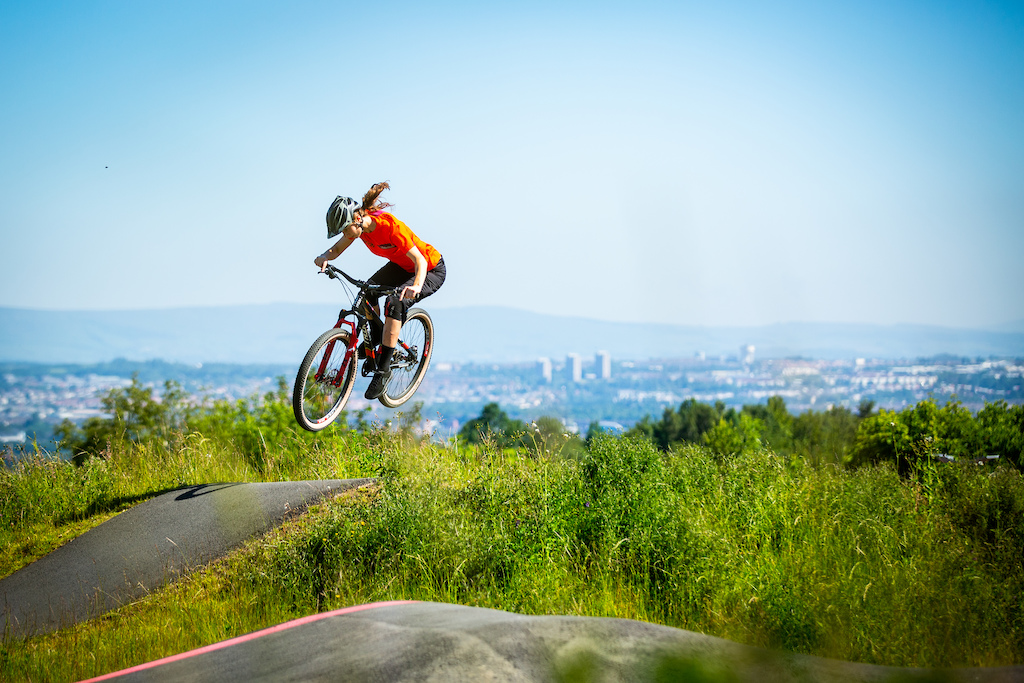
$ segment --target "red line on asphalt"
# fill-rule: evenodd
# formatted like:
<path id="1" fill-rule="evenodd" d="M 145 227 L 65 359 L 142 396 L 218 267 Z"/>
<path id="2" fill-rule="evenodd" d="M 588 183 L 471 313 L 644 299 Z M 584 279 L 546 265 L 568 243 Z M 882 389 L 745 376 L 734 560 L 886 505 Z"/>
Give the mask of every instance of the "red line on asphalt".
<path id="1" fill-rule="evenodd" d="M 380 607 L 384 607 L 415 603 L 411 599 L 364 604 L 312 615 L 287 622 L 258 631 L 175 655 L 170 656 L 86 680 L 80 683 L 92 683 L 148 669 L 225 648 L 275 633 L 317 621 L 322 619 Z"/>

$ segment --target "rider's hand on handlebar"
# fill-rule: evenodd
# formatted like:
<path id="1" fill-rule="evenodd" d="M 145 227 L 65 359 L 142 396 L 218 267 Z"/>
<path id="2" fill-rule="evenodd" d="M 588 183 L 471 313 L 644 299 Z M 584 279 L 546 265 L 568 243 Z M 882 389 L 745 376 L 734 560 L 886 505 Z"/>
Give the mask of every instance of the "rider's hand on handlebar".
<path id="1" fill-rule="evenodd" d="M 324 272 L 326 268 L 326 265 L 328 261 L 324 254 L 322 254 L 314 259 L 314 264 L 320 268 L 320 272 Z"/>
<path id="2" fill-rule="evenodd" d="M 401 299 L 413 299 L 420 293 L 422 286 L 413 284 L 415 285 L 406 286 L 403 290 L 401 294 Z"/>

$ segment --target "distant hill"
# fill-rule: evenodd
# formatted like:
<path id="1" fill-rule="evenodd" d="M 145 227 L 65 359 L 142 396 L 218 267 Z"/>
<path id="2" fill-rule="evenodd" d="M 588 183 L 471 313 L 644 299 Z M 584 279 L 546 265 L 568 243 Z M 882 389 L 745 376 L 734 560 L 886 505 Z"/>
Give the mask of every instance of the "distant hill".
<path id="1" fill-rule="evenodd" d="M 499 307 L 431 308 L 437 332 L 435 359 L 439 361 L 507 362 L 532 361 L 543 355 L 558 360 L 571 351 L 587 356 L 604 349 L 619 359 L 686 357 L 702 351 L 709 357 L 737 355 L 741 345 L 754 344 L 758 358 L 793 357 L 832 359 L 861 357 L 912 358 L 947 354 L 970 357 L 1009 356 L 1024 357 L 1024 330 L 986 331 L 915 325 L 870 325 L 823 323 L 789 323 L 752 327 L 721 327 L 612 323 L 583 318 L 552 316 Z M 269 304 L 244 306 L 114 311 L 52 311 L 0 307 L 0 361 L 95 363 L 120 358 L 136 360 L 160 359 L 173 362 L 298 363 L 315 337 L 334 323 L 338 308 L 332 305 Z"/>
<path id="2" fill-rule="evenodd" d="M 1007 332 L 1024 333 L 1024 319 L 1014 321 L 990 328 L 994 331 Z"/>

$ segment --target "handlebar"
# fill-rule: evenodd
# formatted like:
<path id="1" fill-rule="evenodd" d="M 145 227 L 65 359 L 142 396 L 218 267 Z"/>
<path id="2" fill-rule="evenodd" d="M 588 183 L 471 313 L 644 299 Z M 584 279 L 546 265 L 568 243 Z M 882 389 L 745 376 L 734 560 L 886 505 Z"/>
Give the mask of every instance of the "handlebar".
<path id="1" fill-rule="evenodd" d="M 354 285 L 360 287 L 368 285 L 368 283 L 354 278 L 350 276 L 345 272 L 329 263 L 325 263 L 322 272 L 328 275 L 332 279 L 336 279 L 340 276 L 342 276 Z"/>
<path id="2" fill-rule="evenodd" d="M 372 295 L 380 296 L 398 292 L 403 288 L 397 287 L 384 287 L 372 284 L 367 281 L 360 280 L 353 277 L 329 263 L 325 263 L 324 268 L 322 272 L 327 275 L 332 279 L 336 279 L 342 277 L 358 288 Z"/>

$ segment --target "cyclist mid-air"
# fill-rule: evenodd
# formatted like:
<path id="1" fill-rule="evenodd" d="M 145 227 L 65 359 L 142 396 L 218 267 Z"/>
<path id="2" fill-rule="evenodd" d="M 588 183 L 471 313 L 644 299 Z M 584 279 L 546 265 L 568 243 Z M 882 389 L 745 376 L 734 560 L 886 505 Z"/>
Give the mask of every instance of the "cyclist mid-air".
<path id="1" fill-rule="evenodd" d="M 378 201 L 380 194 L 391 186 L 386 182 L 374 184 L 360 202 L 348 197 L 338 196 L 331 205 L 326 216 L 328 239 L 343 235 L 333 246 L 313 260 L 323 272 L 328 261 L 337 258 L 357 239 L 361 239 L 371 252 L 389 260 L 367 281 L 373 285 L 399 288 L 386 299 L 383 329 L 373 329 L 373 338 L 360 347 L 360 356 L 365 355 L 365 363 L 373 369 L 373 377 L 364 397 L 372 400 L 380 397 L 385 391 L 391 378 L 391 361 L 409 306 L 436 292 L 444 282 L 446 273 L 443 258 L 434 247 L 420 239 L 407 225 L 384 210 L 392 204 Z"/>

